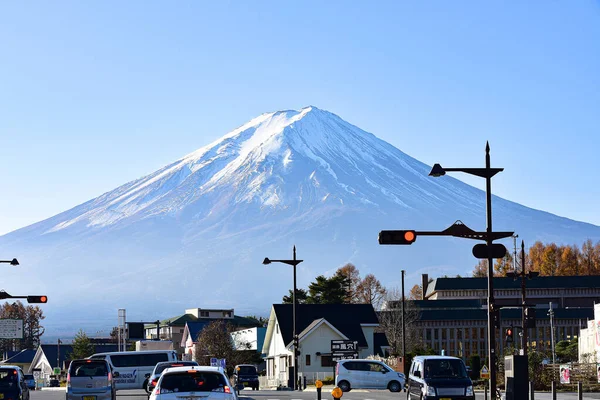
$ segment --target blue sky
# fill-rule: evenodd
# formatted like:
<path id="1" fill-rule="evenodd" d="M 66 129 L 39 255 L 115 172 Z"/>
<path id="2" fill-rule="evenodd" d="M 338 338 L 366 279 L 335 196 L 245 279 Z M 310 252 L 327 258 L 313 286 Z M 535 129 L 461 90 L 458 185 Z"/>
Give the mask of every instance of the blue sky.
<path id="1" fill-rule="evenodd" d="M 440 1 L 422 2 L 305 1 L 301 2 L 104 1 L 0 2 L 0 133 L 1 159 L 0 234 L 54 215 L 152 171 L 208 143 L 263 112 L 314 105 L 330 111 L 389 142 L 420 161 L 455 167 L 483 166 L 485 140 L 491 141 L 493 165 L 507 169 L 493 180 L 493 193 L 528 206 L 600 225 L 598 159 L 600 144 L 600 2 L 583 0 L 574 2 L 533 1 L 523 2 Z M 480 180 L 454 175 L 481 188 Z"/>

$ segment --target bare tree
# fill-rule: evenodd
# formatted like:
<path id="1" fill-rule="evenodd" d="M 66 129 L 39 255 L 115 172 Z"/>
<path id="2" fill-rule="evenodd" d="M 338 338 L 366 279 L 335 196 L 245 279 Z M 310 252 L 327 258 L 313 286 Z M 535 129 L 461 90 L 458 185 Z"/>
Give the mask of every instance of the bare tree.
<path id="1" fill-rule="evenodd" d="M 361 281 L 359 270 L 351 263 L 346 263 L 343 267 L 337 268 L 336 275 L 344 277 L 347 284 L 347 296 L 346 303 L 359 303 L 361 302 L 358 296 L 357 289 Z"/>
<path id="2" fill-rule="evenodd" d="M 393 288 L 387 291 L 385 298 L 386 304 L 386 308 L 379 313 L 380 324 L 380 328 L 385 333 L 391 348 L 391 354 L 403 356 L 402 351 L 402 339 L 403 335 L 402 328 L 402 312 L 401 303 L 402 297 L 399 288 Z M 419 321 L 419 312 L 413 301 L 405 300 L 405 310 L 404 314 L 406 331 L 406 336 L 405 341 L 408 354 L 415 349 L 422 347 L 422 337 L 416 323 Z"/>
<path id="3" fill-rule="evenodd" d="M 215 320 L 204 327 L 198 336 L 197 342 L 194 353 L 195 360 L 201 365 L 210 365 L 210 358 L 222 358 L 226 359 L 228 373 L 232 374 L 234 366 L 238 364 L 257 362 L 256 358 L 261 355 L 257 352 L 250 349 L 251 343 L 240 343 L 240 337 L 234 334 L 234 339 L 231 334 L 234 332 L 234 326 L 221 320 Z"/>
<path id="4" fill-rule="evenodd" d="M 386 295 L 386 290 L 377 278 L 373 274 L 369 274 L 357 285 L 356 293 L 358 298 L 361 303 L 365 303 L 372 304 L 375 309 L 378 310 Z"/>

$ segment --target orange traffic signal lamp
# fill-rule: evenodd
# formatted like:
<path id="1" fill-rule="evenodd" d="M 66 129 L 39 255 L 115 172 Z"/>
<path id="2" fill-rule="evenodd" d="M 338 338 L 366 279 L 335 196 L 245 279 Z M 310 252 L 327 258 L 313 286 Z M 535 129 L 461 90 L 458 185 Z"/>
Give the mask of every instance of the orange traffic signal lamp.
<path id="1" fill-rule="evenodd" d="M 47 303 L 48 298 L 44 295 L 35 296 L 29 295 L 31 296 L 27 296 L 27 302 L 30 303 Z"/>
<path id="2" fill-rule="evenodd" d="M 379 232 L 379 244 L 384 245 L 410 245 L 415 242 L 417 237 L 417 233 L 413 230 L 387 230 Z"/>
<path id="3" fill-rule="evenodd" d="M 512 343 L 513 341 L 513 328 L 511 327 L 506 329 L 506 342 L 508 343 Z"/>

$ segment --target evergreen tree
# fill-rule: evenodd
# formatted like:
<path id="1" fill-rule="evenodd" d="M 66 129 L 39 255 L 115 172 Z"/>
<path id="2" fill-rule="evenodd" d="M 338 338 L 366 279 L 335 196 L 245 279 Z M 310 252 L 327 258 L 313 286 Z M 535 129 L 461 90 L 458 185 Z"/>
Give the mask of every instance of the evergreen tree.
<path id="1" fill-rule="evenodd" d="M 345 277 L 337 275 L 330 278 L 321 275 L 316 278 L 315 282 L 314 282 L 309 285 L 309 296 L 306 303 L 317 304 L 343 304 L 348 297 L 347 286 L 347 281 Z"/>
<path id="2" fill-rule="evenodd" d="M 301 288 L 297 288 L 296 291 L 296 300 L 297 304 L 303 304 L 307 302 L 308 294 L 306 290 Z M 293 290 L 290 289 L 288 295 L 283 296 L 282 301 L 283 304 L 293 304 Z"/>
<path id="3" fill-rule="evenodd" d="M 72 346 L 73 350 L 69 357 L 72 359 L 82 359 L 90 356 L 95 353 L 94 346 L 90 339 L 81 328 L 76 335 L 73 341 Z"/>

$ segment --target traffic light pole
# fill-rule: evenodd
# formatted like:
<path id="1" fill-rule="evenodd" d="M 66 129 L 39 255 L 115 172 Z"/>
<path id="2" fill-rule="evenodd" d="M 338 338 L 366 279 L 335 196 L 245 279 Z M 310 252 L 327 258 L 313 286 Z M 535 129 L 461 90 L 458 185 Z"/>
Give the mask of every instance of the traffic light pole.
<path id="1" fill-rule="evenodd" d="M 294 380 L 292 388 L 296 391 L 296 385 L 298 385 L 298 340 L 296 330 L 296 300 L 297 284 L 296 271 L 297 267 L 296 248 L 294 245 L 293 250 L 293 306 L 293 339 L 294 347 L 293 345 L 294 359 Z"/>
<path id="2" fill-rule="evenodd" d="M 525 264 L 525 260 L 524 241 L 522 241 L 521 252 L 521 283 L 522 307 L 522 327 L 521 346 L 523 353 L 523 355 L 527 357 L 528 353 L 528 330 L 526 314 L 526 283 Z"/>
<path id="3" fill-rule="evenodd" d="M 496 330 L 494 322 L 494 305 L 495 301 L 494 297 L 493 276 L 493 259 L 490 255 L 488 258 L 488 358 L 490 366 L 489 370 L 490 374 L 489 385 L 492 396 L 496 393 Z M 493 243 L 492 230 L 492 213 L 491 180 L 492 176 L 489 174 L 485 176 L 486 182 L 486 203 L 487 225 L 486 231 L 487 235 L 486 239 L 486 243 L 489 249 Z M 490 156 L 489 142 L 486 146 L 486 170 L 491 169 Z"/>

